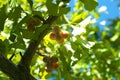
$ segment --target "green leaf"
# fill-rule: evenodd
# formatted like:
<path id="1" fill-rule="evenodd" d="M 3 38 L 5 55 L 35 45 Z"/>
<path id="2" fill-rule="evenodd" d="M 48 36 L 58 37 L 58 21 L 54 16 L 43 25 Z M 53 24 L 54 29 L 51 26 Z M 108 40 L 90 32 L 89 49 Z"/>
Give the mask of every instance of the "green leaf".
<path id="1" fill-rule="evenodd" d="M 14 42 L 16 38 L 15 34 L 11 33 L 9 39 L 13 42 Z"/>
<path id="2" fill-rule="evenodd" d="M 69 49 L 68 54 L 68 58 L 71 58 L 72 54 L 72 53 Z"/>
<path id="3" fill-rule="evenodd" d="M 33 5 L 33 0 L 27 0 L 30 5 L 31 9 Z"/>
<path id="4" fill-rule="evenodd" d="M 59 7 L 59 15 L 62 15 L 67 13 L 71 10 L 70 9 L 69 7 L 65 8 L 67 7 Z"/>
<path id="5" fill-rule="evenodd" d="M 40 27 L 37 27 L 34 34 L 33 35 L 33 40 L 37 40 L 39 36 L 39 34 L 45 30 L 48 26 L 48 24 L 46 24 Z"/>
<path id="6" fill-rule="evenodd" d="M 60 56 L 60 60 L 61 60 L 64 66 L 64 68 L 66 71 L 67 73 L 68 69 L 67 70 L 68 66 L 64 55 L 64 51 L 61 49 L 59 49 Z"/>
<path id="7" fill-rule="evenodd" d="M 23 23 L 27 23 L 25 22 L 30 18 L 28 17 L 32 17 L 30 15 L 26 14 L 27 15 L 23 18 L 22 19 L 18 24 L 18 26 L 22 26 Z"/>
<path id="8" fill-rule="evenodd" d="M 1 32 L 4 28 L 5 21 L 7 17 L 6 9 L 6 5 L 4 5 L 0 10 L 0 30 Z"/>
<path id="9" fill-rule="evenodd" d="M 33 32 L 31 32 L 25 29 L 24 30 L 23 28 L 22 33 L 23 38 L 30 39 L 33 37 Z"/>
<path id="10" fill-rule="evenodd" d="M 66 47 L 61 45 L 61 48 L 59 48 L 63 51 L 64 51 L 65 54 L 67 54 L 67 50 Z"/>
<path id="11" fill-rule="evenodd" d="M 23 29 L 22 28 L 22 24 L 26 23 L 26 22 L 29 17 L 29 15 L 27 15 L 22 19 L 21 20 L 19 23 L 14 23 L 13 28 L 12 26 L 12 30 L 10 34 L 10 40 L 13 41 L 14 41 L 15 36 L 21 36 L 21 32 Z M 14 36 L 13 37 L 13 35 L 14 35 Z"/>
<path id="12" fill-rule="evenodd" d="M 35 65 L 38 57 L 38 55 L 34 55 L 34 56 L 30 65 L 32 66 Z"/>
<path id="13" fill-rule="evenodd" d="M 42 16 L 42 12 L 38 11 L 33 11 L 33 14 L 36 15 L 43 17 Z"/>
<path id="14" fill-rule="evenodd" d="M 53 23 L 58 25 L 59 23 L 60 25 L 63 24 L 67 24 L 68 22 L 66 16 L 62 15 L 59 17 L 58 18 L 58 19 Z"/>
<path id="15" fill-rule="evenodd" d="M 20 49 L 23 49 L 23 51 L 26 47 L 25 43 L 22 38 L 17 38 L 17 41 L 15 42 L 11 45 L 12 47 L 18 49 L 16 48 Z"/>
<path id="16" fill-rule="evenodd" d="M 90 12 L 83 12 L 74 16 L 73 17 L 71 20 L 72 23 L 79 23 L 86 18 L 89 13 Z"/>
<path id="17" fill-rule="evenodd" d="M 67 7 L 60 7 L 56 4 L 52 3 L 52 0 L 47 0 L 46 4 L 48 11 L 49 14 L 54 16 L 61 15 L 65 14 L 70 11 L 70 8 L 69 7 L 65 8 Z"/>
<path id="18" fill-rule="evenodd" d="M 77 50 L 77 46 L 78 47 L 74 42 L 71 42 L 71 46 L 73 50 Z"/>
<path id="19" fill-rule="evenodd" d="M 67 61 L 70 67 L 71 63 L 72 59 L 71 61 L 72 53 L 70 50 L 67 52 L 67 57 L 68 59 Z"/>
<path id="20" fill-rule="evenodd" d="M 80 55 L 82 52 L 81 48 L 78 46 L 77 50 L 75 51 L 74 56 L 75 58 L 80 59 Z"/>
<path id="21" fill-rule="evenodd" d="M 82 6 L 82 2 L 80 1 L 78 1 L 75 5 L 74 10 L 79 10 Z"/>
<path id="22" fill-rule="evenodd" d="M 98 3 L 96 1 L 92 0 L 79 0 L 84 3 L 85 8 L 90 11 L 96 8 L 97 5 L 98 7 Z"/>
<path id="23" fill-rule="evenodd" d="M 9 42 L 6 38 L 3 42 L 0 38 L 0 52 L 5 55 L 6 55 L 7 50 L 8 52 L 9 46 Z"/>
<path id="24" fill-rule="evenodd" d="M 9 78 L 5 77 L 1 77 L 0 75 L 0 80 L 9 80 Z"/>
<path id="25" fill-rule="evenodd" d="M 60 74 L 65 78 L 65 80 L 67 79 L 70 80 L 71 76 L 70 77 L 69 72 L 70 68 L 66 61 L 66 59 L 64 55 L 64 51 L 61 49 L 59 49 L 60 57 L 61 62 L 62 60 L 63 69 L 62 73 L 64 74 Z M 62 75 L 65 74 L 67 75 Z M 69 76 L 69 77 L 68 78 L 68 76 Z"/>
<path id="26" fill-rule="evenodd" d="M 54 16 L 58 15 L 58 5 L 53 3 L 52 4 L 52 0 L 47 0 L 46 4 L 48 11 L 49 14 Z"/>
<path id="27" fill-rule="evenodd" d="M 6 47 L 3 41 L 0 39 L 0 51 L 3 55 L 6 51 Z"/>
<path id="28" fill-rule="evenodd" d="M 21 13 L 22 9 L 19 5 L 18 7 L 13 8 L 8 15 L 8 18 L 14 21 L 17 21 L 19 17 L 20 18 L 21 17 Z"/>
<path id="29" fill-rule="evenodd" d="M 114 42 L 115 41 L 120 37 L 120 36 L 119 32 L 116 32 L 115 35 L 110 38 L 110 40 Z"/>

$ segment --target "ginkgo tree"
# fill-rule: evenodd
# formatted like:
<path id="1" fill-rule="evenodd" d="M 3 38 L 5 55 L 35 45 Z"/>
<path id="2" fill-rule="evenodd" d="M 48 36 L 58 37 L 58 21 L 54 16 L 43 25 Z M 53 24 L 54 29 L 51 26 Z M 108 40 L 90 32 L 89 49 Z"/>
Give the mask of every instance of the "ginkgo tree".
<path id="1" fill-rule="evenodd" d="M 72 7 L 69 6 L 70 0 L 7 0 L 3 1 L 0 1 L 0 80 L 47 80 L 51 79 L 56 80 L 83 80 L 81 79 L 90 80 L 104 80 L 111 79 L 115 78 L 119 80 L 120 79 L 119 75 L 120 71 L 120 56 L 119 45 L 116 44 L 115 41 L 119 42 L 119 35 L 120 37 L 119 30 L 120 26 L 119 22 L 119 18 L 114 21 L 115 27 L 110 28 L 106 28 L 102 31 L 100 31 L 98 26 L 93 25 L 99 17 L 99 13 L 97 12 L 96 8 L 98 4 L 96 0 L 77 0 L 74 7 L 74 11 L 70 11 Z"/>

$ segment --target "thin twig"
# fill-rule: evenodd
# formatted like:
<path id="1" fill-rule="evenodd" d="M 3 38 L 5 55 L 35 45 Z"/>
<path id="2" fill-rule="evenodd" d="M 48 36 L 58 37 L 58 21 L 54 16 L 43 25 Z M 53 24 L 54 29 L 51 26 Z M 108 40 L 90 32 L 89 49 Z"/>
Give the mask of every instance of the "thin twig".
<path id="1" fill-rule="evenodd" d="M 47 56 L 42 54 L 39 52 L 35 52 L 40 56 Z"/>
<path id="2" fill-rule="evenodd" d="M 15 49 L 13 53 L 9 59 L 11 62 L 12 59 L 15 55 L 16 49 Z"/>
<path id="3" fill-rule="evenodd" d="M 20 51 L 20 56 L 23 57 L 22 53 Z"/>
<path id="4" fill-rule="evenodd" d="M 14 52 L 9 59 L 11 62 L 12 58 L 15 56 Z"/>
<path id="5" fill-rule="evenodd" d="M 41 20 L 41 22 L 42 20 L 44 24 L 45 22 L 44 18 L 42 18 L 42 17 L 38 15 L 34 15 L 33 17 L 35 17 Z"/>

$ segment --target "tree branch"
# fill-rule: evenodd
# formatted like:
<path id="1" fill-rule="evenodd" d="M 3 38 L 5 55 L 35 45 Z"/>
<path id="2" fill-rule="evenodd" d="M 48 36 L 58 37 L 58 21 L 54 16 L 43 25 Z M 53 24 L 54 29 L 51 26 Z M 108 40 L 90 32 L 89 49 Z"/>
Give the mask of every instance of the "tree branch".
<path id="1" fill-rule="evenodd" d="M 13 79 L 11 80 L 37 80 L 35 78 L 30 75 L 31 74 L 25 71 L 25 70 L 18 67 L 14 64 L 8 59 L 4 56 L 3 56 L 1 52 L 0 53 L 0 70 L 6 74 L 11 78 Z"/>
<path id="2" fill-rule="evenodd" d="M 17 70 L 17 66 L 15 66 L 12 62 L 2 55 L 2 53 L 0 53 L 0 67 L 1 71 L 2 71 L 9 76 L 11 76 L 13 79 L 14 77 L 16 74 L 15 74 Z"/>
<path id="3" fill-rule="evenodd" d="M 21 60 L 21 61 L 18 66 L 21 65 L 23 66 L 24 64 L 24 67 L 29 68 L 29 66 L 33 57 L 38 46 L 40 42 L 47 33 L 48 33 L 49 29 L 49 28 L 53 22 L 57 19 L 57 16 L 49 16 L 49 17 L 43 24 L 43 25 L 48 24 L 47 28 L 39 34 L 38 39 L 36 40 L 32 40 L 25 52 Z"/>
<path id="4" fill-rule="evenodd" d="M 22 58 L 20 62 L 17 66 L 14 64 L 12 62 L 2 55 L 2 53 L 0 53 L 0 68 L 2 71 L 13 79 L 16 80 L 35 80 L 35 78 L 30 75 L 29 66 L 33 57 L 38 46 L 40 42 L 47 33 L 48 33 L 49 29 L 49 28 L 51 25 L 57 18 L 56 16 L 51 16 L 44 22 L 43 26 L 44 25 L 48 24 L 47 28 L 40 33 L 37 40 L 32 40 L 25 52 L 23 56 L 22 57 Z"/>
<path id="5" fill-rule="evenodd" d="M 39 35 L 37 40 L 31 40 L 31 42 L 25 52 L 23 56 L 22 57 L 21 61 L 20 62 L 17 66 L 8 59 L 2 55 L 1 51 L 0 53 L 0 70 L 2 71 L 10 77 L 15 80 L 35 80 L 35 79 L 34 77 L 30 75 L 29 66 L 33 57 L 38 46 L 40 42 L 43 38 L 48 32 L 50 28 L 49 28 L 51 25 L 57 18 L 56 16 L 49 16 L 49 17 L 43 24 L 43 26 L 47 24 L 48 25 L 47 28 L 42 31 Z"/>

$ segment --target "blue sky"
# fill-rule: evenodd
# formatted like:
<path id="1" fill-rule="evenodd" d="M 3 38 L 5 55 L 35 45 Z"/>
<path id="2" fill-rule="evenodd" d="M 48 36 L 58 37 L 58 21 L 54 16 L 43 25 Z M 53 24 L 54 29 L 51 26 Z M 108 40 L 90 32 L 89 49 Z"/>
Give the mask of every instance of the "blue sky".
<path id="1" fill-rule="evenodd" d="M 107 8 L 107 13 L 104 12 L 100 13 L 100 18 L 98 20 L 97 24 L 100 26 L 105 26 L 105 25 L 101 25 L 100 22 L 102 21 L 106 21 L 106 25 L 107 25 L 111 22 L 108 21 L 108 19 L 114 19 L 119 16 L 120 18 L 120 9 L 118 8 L 118 4 L 120 4 L 120 0 L 98 0 L 98 2 L 99 4 L 97 8 L 101 8 L 99 7 L 106 6 Z"/>
<path id="2" fill-rule="evenodd" d="M 120 0 L 98 0 L 99 3 L 98 8 L 100 8 L 102 6 L 106 6 L 108 11 L 108 14 L 106 14 L 102 13 L 101 16 L 102 19 L 110 18 L 114 18 L 118 16 L 120 16 L 120 12 L 117 6 L 119 3 L 120 5 Z"/>
<path id="3" fill-rule="evenodd" d="M 114 19 L 119 16 L 120 18 L 120 8 L 118 8 L 118 3 L 120 6 L 120 0 L 97 0 L 99 4 L 96 9 L 99 9 L 104 6 L 105 8 L 106 6 L 106 11 L 100 13 L 100 17 L 95 24 L 96 25 L 97 25 L 101 28 L 99 29 L 103 29 L 100 27 L 108 25 L 110 23 L 108 19 Z M 73 11 L 73 8 L 75 4 L 75 1 L 78 1 L 76 0 L 71 0 L 70 3 L 71 8 L 72 6 L 71 11 Z"/>

